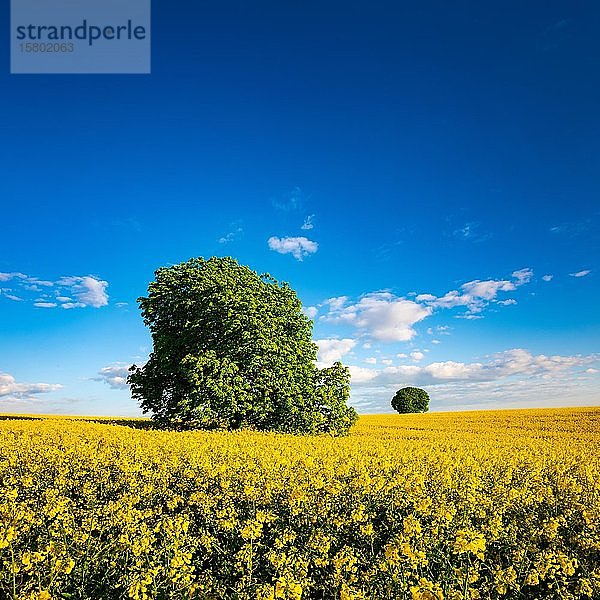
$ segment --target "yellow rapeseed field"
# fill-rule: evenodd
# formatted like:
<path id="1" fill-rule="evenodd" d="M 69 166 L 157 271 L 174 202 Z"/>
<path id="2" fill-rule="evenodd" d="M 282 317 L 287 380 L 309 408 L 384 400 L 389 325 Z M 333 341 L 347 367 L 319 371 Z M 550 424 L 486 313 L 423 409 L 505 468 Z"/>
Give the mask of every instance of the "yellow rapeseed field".
<path id="1" fill-rule="evenodd" d="M 13 600 L 154 598 L 309 599 L 569 599 L 600 598 L 600 408 L 581 408 L 408 415 L 363 416 L 348 438 L 302 437 L 251 432 L 165 432 L 96 421 L 61 418 L 0 420 L 0 597 Z"/>

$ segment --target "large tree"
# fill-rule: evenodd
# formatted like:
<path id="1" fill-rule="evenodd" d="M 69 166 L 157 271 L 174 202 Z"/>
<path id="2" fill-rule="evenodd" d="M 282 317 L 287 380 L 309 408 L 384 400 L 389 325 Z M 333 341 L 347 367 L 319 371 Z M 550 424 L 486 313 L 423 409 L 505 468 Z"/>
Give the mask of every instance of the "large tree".
<path id="1" fill-rule="evenodd" d="M 348 406 L 349 370 L 337 362 L 332 368 L 320 370 L 315 366 L 317 347 L 312 340 L 312 321 L 301 312 L 301 302 L 288 284 L 278 282 L 268 274 L 260 275 L 233 259 L 212 257 L 208 260 L 197 258 L 155 272 L 155 280 L 149 284 L 148 296 L 138 299 L 144 321 L 152 334 L 153 350 L 145 366 L 131 366 L 129 378 L 133 397 L 141 402 L 142 409 L 161 425 L 171 426 L 237 429 L 245 426 L 266 430 L 307 433 L 327 432 L 337 434 L 345 434 L 358 417 L 353 408 Z"/>

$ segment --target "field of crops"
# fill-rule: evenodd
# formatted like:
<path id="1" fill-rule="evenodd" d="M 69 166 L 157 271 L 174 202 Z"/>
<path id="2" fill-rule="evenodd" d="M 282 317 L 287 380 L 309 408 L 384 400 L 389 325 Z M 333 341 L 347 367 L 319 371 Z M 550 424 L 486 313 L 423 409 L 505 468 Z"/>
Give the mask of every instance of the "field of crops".
<path id="1" fill-rule="evenodd" d="M 238 599 L 463 599 L 472 598 L 567 599 L 600 598 L 600 408 L 363 416 L 348 438 L 316 438 L 257 433 L 162 432 L 127 426 L 61 418 L 34 420 L 0 420 L 0 597 L 11 599 L 225 598 Z"/>

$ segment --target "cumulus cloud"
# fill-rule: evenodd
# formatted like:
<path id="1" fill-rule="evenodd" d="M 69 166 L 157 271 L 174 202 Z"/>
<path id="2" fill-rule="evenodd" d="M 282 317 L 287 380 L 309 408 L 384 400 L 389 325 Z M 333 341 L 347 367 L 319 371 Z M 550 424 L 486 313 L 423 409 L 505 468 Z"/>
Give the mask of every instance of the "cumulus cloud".
<path id="1" fill-rule="evenodd" d="M 516 284 L 512 282 L 503 280 L 497 281 L 492 280 L 482 281 L 475 280 L 477 281 L 468 282 L 462 285 L 461 288 L 466 293 L 462 296 L 468 299 L 467 303 L 480 299 L 485 300 L 493 300 L 500 291 L 512 291 L 516 289 Z"/>
<path id="2" fill-rule="evenodd" d="M 516 281 L 516 285 L 519 286 L 530 282 L 533 276 L 533 270 L 529 268 L 525 268 L 513 272 L 512 275 Z"/>
<path id="3" fill-rule="evenodd" d="M 310 240 L 305 237 L 285 237 L 281 238 L 273 236 L 268 239 L 268 245 L 270 249 L 282 254 L 292 254 L 293 257 L 300 261 L 305 257 L 318 251 L 318 243 L 314 241 Z"/>
<path id="4" fill-rule="evenodd" d="M 129 372 L 129 366 L 121 364 L 117 364 L 104 367 L 98 372 L 98 376 L 93 379 L 95 380 L 104 382 L 114 389 L 128 389 L 127 379 Z"/>
<path id="5" fill-rule="evenodd" d="M 318 308 L 314 306 L 305 306 L 307 307 L 302 307 L 302 313 L 306 315 L 309 319 L 314 319 L 315 317 L 318 313 Z"/>
<path id="6" fill-rule="evenodd" d="M 372 369 L 351 365 L 349 367 L 351 378 L 351 383 L 358 384 L 365 383 L 370 381 L 377 377 L 378 373 L 377 371 Z"/>
<path id="7" fill-rule="evenodd" d="M 76 301 L 68 308 L 91 306 L 97 308 L 108 305 L 108 297 L 106 290 L 108 283 L 91 276 L 78 277 L 77 275 L 72 277 L 64 277 L 57 282 L 59 286 L 68 287 Z"/>
<path id="8" fill-rule="evenodd" d="M 410 353 L 411 358 L 416 361 L 420 361 L 424 359 L 425 358 L 425 354 L 422 352 L 418 351 L 414 351 Z"/>
<path id="9" fill-rule="evenodd" d="M 474 280 L 464 283 L 459 290 L 452 290 L 439 297 L 429 293 L 415 295 L 414 300 L 398 297 L 389 292 L 375 292 L 363 295 L 356 303 L 351 303 L 346 296 L 331 298 L 325 302 L 329 309 L 328 314 L 321 318 L 331 322 L 352 325 L 377 340 L 392 342 L 411 340 L 416 334 L 414 325 L 429 316 L 437 309 L 450 309 L 464 306 L 468 311 L 459 317 L 472 320 L 483 317 L 479 314 L 491 303 L 506 305 L 516 304 L 516 300 L 512 298 L 499 299 L 499 294 L 503 292 L 511 292 L 531 281 L 533 274 L 532 269 L 525 268 L 512 272 L 512 279 L 504 279 Z M 437 328 L 438 333 L 446 332 L 447 328 Z M 434 330 L 429 328 L 428 333 L 433 334 Z"/>
<path id="10" fill-rule="evenodd" d="M 548 282 L 552 280 L 554 276 L 550 274 L 545 274 L 547 275 L 542 276 L 542 280 L 546 282 Z"/>
<path id="11" fill-rule="evenodd" d="M 497 303 L 497 304 L 506 306 L 511 305 L 516 305 L 517 303 L 517 301 L 515 299 L 511 298 L 509 299 L 503 300 L 499 300 Z"/>
<path id="12" fill-rule="evenodd" d="M 25 300 L 30 301 L 38 308 L 55 308 L 59 306 L 65 309 L 91 307 L 99 308 L 108 304 L 108 295 L 106 291 L 108 283 L 92 275 L 84 276 L 73 276 L 63 277 L 56 281 L 50 281 L 44 280 L 17 272 L 11 273 L 0 273 L 0 281 L 10 281 L 12 288 L 1 288 L 0 294 L 8 299 L 21 301 Z M 50 298 L 50 293 L 32 296 L 31 292 L 41 292 L 44 287 L 48 292 L 53 291 L 52 298 Z M 14 286 L 18 290 L 20 295 L 15 294 Z"/>
<path id="13" fill-rule="evenodd" d="M 413 325 L 431 315 L 432 309 L 412 301 L 397 297 L 388 292 L 377 292 L 363 296 L 357 303 L 346 305 L 339 300 L 329 303 L 330 311 L 325 319 L 332 322 L 349 324 L 365 332 L 375 339 L 383 341 L 408 341 L 416 335 Z"/>
<path id="14" fill-rule="evenodd" d="M 509 292 L 514 291 L 519 287 L 530 282 L 533 275 L 532 269 L 525 268 L 512 272 L 512 280 L 504 279 L 475 280 L 464 283 L 459 290 L 452 290 L 439 297 L 429 294 L 421 294 L 416 296 L 415 300 L 433 308 L 450 309 L 458 307 L 467 307 L 467 315 L 474 315 L 483 311 L 483 309 L 491 303 L 512 304 L 517 302 L 511 299 L 499 300 L 498 295 L 502 292 Z M 468 316 L 464 318 L 477 318 Z"/>
<path id="15" fill-rule="evenodd" d="M 333 297 L 326 300 L 325 303 L 329 308 L 330 312 L 335 312 L 341 310 L 348 301 L 350 299 L 346 296 L 340 296 L 338 297 Z"/>
<path id="16" fill-rule="evenodd" d="M 453 361 L 445 361 L 441 362 L 435 362 L 423 367 L 421 371 L 414 374 L 432 378 L 435 380 L 462 379 L 467 380 L 477 376 L 480 373 L 483 366 L 481 363 L 473 363 L 469 364 Z"/>
<path id="17" fill-rule="evenodd" d="M 55 391 L 62 388 L 61 384 L 34 383 L 20 383 L 16 381 L 15 377 L 9 374 L 0 372 L 0 401 L 23 400 L 31 400 L 37 395 Z"/>
<path id="18" fill-rule="evenodd" d="M 356 345 L 356 340 L 348 338 L 342 339 L 336 339 L 331 338 L 327 339 L 314 340 L 319 347 L 317 356 L 319 363 L 325 364 L 329 365 L 336 361 L 341 361 L 342 357 L 353 349 Z"/>
<path id="19" fill-rule="evenodd" d="M 570 276 L 577 278 L 583 277 L 586 276 L 591 273 L 591 270 L 581 270 L 583 271 L 573 272 L 575 273 L 570 273 Z"/>
<path id="20" fill-rule="evenodd" d="M 416 325 L 436 312 L 458 308 L 466 309 L 454 314 L 455 318 L 470 320 L 482 319 L 484 311 L 489 305 L 506 306 L 517 304 L 517 299 L 503 295 L 515 291 L 533 280 L 533 271 L 530 267 L 512 271 L 511 277 L 504 279 L 471 280 L 463 284 L 456 290 L 450 290 L 440 297 L 430 293 L 409 294 L 410 298 L 398 296 L 387 290 L 367 293 L 354 300 L 346 296 L 330 297 L 319 306 L 323 313 L 320 317 L 320 321 L 356 329 L 367 345 L 372 341 L 393 343 L 410 341 L 417 335 Z M 426 328 L 428 336 L 436 337 L 435 344 L 439 344 L 439 335 L 449 335 L 450 327 L 445 325 Z"/>

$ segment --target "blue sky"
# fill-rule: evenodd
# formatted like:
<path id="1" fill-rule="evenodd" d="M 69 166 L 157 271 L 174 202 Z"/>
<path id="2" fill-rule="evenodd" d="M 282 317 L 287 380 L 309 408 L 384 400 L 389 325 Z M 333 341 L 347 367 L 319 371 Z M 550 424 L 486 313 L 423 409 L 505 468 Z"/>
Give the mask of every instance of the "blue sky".
<path id="1" fill-rule="evenodd" d="M 153 3 L 152 75 L 8 75 L 8 54 L 0 73 L 0 125 L 2 234 L 0 245 L 0 412 L 130 415 L 139 414 L 122 379 L 126 365 L 143 362 L 152 346 L 136 305 L 157 268 L 196 256 L 227 255 L 294 286 L 312 318 L 323 364 L 339 358 L 353 370 L 352 403 L 362 412 L 387 412 L 395 389 L 419 384 L 430 392 L 432 410 L 598 404 L 600 386 L 599 247 L 600 69 L 600 7 L 593 2 L 430 3 L 427 7 L 405 3 L 278 2 Z"/>

